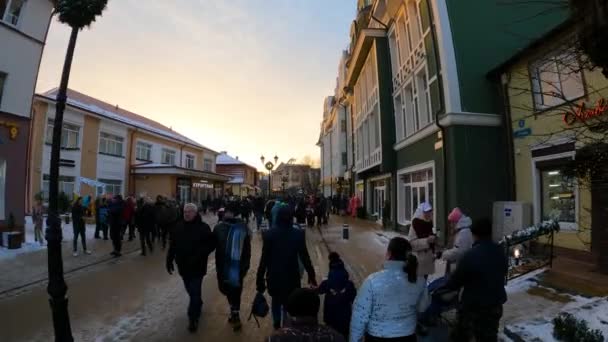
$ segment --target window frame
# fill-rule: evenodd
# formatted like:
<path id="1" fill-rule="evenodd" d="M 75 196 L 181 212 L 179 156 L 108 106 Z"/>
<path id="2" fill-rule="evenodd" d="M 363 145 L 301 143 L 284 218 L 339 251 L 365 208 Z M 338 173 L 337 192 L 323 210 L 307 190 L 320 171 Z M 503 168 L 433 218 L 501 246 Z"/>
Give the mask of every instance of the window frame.
<path id="1" fill-rule="evenodd" d="M 535 113 L 546 111 L 563 105 L 569 102 L 574 102 L 587 96 L 587 86 L 585 76 L 579 57 L 575 55 L 573 58 L 575 58 L 579 68 L 578 74 L 580 78 L 581 86 L 581 94 L 576 94 L 570 97 L 563 93 L 563 81 L 561 77 L 558 60 L 563 56 L 569 53 L 576 53 L 569 50 L 567 51 L 554 51 L 540 56 L 531 61 L 528 66 L 528 70 L 533 107 Z M 547 95 L 543 90 L 543 84 L 547 84 L 550 82 L 543 82 L 541 74 L 543 67 L 550 63 L 555 67 L 557 77 L 559 84 L 559 90 L 565 98 Z M 545 97 L 551 97 L 557 103 L 549 104 L 545 104 Z"/>
<path id="2" fill-rule="evenodd" d="M 185 168 L 190 169 L 195 169 L 195 164 L 196 160 L 195 155 L 191 154 L 186 154 L 185 157 Z M 190 167 L 190 163 L 191 161 L 191 165 Z"/>
<path id="3" fill-rule="evenodd" d="M 125 138 L 115 134 L 109 133 L 100 130 L 99 137 L 99 154 L 118 157 L 124 157 L 124 146 Z M 105 146 L 106 151 L 102 151 L 102 146 Z M 111 150 L 109 146 L 113 146 L 114 151 Z M 117 151 L 120 146 L 120 152 Z M 103 139 L 103 145 L 101 144 Z"/>
<path id="4" fill-rule="evenodd" d="M 203 167 L 204 171 L 213 172 L 213 160 L 210 158 L 204 158 L 203 161 Z"/>
<path id="5" fill-rule="evenodd" d="M 124 182 L 122 180 L 112 179 L 98 179 L 98 181 L 105 184 L 103 188 L 106 194 L 118 195 L 122 195 L 123 185 Z M 101 195 L 100 191 L 99 193 L 99 188 L 97 188 L 97 196 Z"/>
<path id="6" fill-rule="evenodd" d="M 152 161 L 152 150 L 153 146 L 152 144 L 141 141 L 137 141 L 136 144 L 136 160 L 150 162 Z M 143 159 L 142 157 L 141 159 L 140 153 L 142 149 L 146 149 L 147 151 L 147 158 Z"/>
<path id="7" fill-rule="evenodd" d="M 21 20 L 20 20 L 23 16 L 24 11 L 28 0 L 7 0 L 6 7 L 2 13 L 0 13 L 0 21 L 12 27 L 18 28 L 21 22 Z M 14 2 L 16 2 L 17 1 L 21 1 L 21 6 L 19 9 L 19 13 L 16 19 L 13 15 L 13 20 L 8 20 L 9 12 Z M 17 22 L 13 22 L 14 19 Z"/>
<path id="8" fill-rule="evenodd" d="M 72 176 L 66 176 L 60 175 L 58 185 L 59 194 L 63 192 L 71 198 L 71 197 L 76 189 L 76 177 Z M 42 189 L 44 201 L 47 204 L 49 199 L 50 181 L 50 174 L 42 174 Z M 72 191 L 66 191 L 66 186 L 71 187 Z"/>
<path id="9" fill-rule="evenodd" d="M 425 201 L 429 201 L 432 197 L 433 207 L 435 210 L 437 196 L 437 175 L 434 161 L 431 161 L 402 169 L 397 172 L 396 180 L 397 184 L 397 204 L 398 208 L 397 215 L 397 221 L 399 225 L 406 226 L 410 225 L 415 211 L 413 198 L 414 194 L 412 190 L 413 188 L 420 189 L 424 185 L 425 193 Z M 410 187 L 410 202 L 411 208 L 410 219 L 407 221 L 407 209 L 403 201 L 407 192 L 406 188 Z M 413 181 L 411 178 L 413 175 L 422 172 L 426 172 L 426 179 L 423 181 Z M 402 177 L 406 176 L 410 176 L 410 181 L 408 182 L 402 181 Z M 437 209 L 432 212 L 434 217 L 433 220 L 436 222 Z M 416 207 L 421 203 L 422 203 L 418 194 Z M 428 175 L 429 171 L 432 172 L 432 179 L 429 179 Z M 419 194 L 419 190 L 416 193 Z"/>
<path id="10" fill-rule="evenodd" d="M 173 166 L 176 166 L 176 158 L 177 152 L 174 150 L 166 148 L 162 148 L 161 155 L 161 164 Z M 168 162 L 165 162 L 165 155 L 172 155 L 172 163 Z"/>

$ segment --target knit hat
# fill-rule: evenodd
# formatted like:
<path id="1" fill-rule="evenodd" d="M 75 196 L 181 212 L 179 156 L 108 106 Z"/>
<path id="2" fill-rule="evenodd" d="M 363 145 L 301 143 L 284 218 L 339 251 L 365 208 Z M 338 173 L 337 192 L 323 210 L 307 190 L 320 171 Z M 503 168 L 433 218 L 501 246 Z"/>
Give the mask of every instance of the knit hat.
<path id="1" fill-rule="evenodd" d="M 329 268 L 332 269 L 340 268 L 342 269 L 344 268 L 344 264 L 340 256 L 337 252 L 331 252 L 329 255 Z"/>
<path id="2" fill-rule="evenodd" d="M 454 208 L 450 213 L 448 216 L 448 221 L 451 222 L 456 223 L 460 220 L 463 215 L 462 211 L 458 208 Z"/>

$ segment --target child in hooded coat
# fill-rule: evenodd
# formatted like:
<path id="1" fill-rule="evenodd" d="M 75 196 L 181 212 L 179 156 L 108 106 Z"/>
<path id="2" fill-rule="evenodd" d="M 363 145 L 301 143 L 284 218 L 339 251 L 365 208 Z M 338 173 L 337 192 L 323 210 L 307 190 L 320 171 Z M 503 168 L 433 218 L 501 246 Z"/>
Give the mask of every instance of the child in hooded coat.
<path id="1" fill-rule="evenodd" d="M 329 269 L 328 278 L 321 283 L 319 287 L 319 294 L 325 295 L 324 302 L 324 323 L 348 338 L 352 311 L 352 305 L 356 297 L 357 292 L 354 283 L 349 279 L 349 275 L 339 254 L 333 251 L 329 256 Z"/>

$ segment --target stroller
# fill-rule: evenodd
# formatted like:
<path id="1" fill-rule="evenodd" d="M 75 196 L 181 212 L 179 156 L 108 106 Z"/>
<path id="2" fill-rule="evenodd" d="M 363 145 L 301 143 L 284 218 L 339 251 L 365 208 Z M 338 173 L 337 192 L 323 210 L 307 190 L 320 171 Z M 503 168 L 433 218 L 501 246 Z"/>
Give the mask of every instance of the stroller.
<path id="1" fill-rule="evenodd" d="M 433 326 L 442 323 L 450 328 L 454 326 L 455 322 L 454 311 L 457 307 L 459 298 L 459 291 L 446 288 L 448 280 L 447 275 L 430 282 L 427 286 L 428 291 L 431 297 L 431 304 L 424 313 L 421 320 L 422 324 L 428 326 Z"/>

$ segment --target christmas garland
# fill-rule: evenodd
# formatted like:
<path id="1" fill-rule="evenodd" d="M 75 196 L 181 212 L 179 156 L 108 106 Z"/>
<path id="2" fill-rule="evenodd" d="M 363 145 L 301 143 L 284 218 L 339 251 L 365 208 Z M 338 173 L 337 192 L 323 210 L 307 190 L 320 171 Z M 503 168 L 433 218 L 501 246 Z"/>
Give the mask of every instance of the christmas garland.
<path id="1" fill-rule="evenodd" d="M 558 221 L 545 221 L 539 224 L 515 231 L 512 233 L 503 237 L 499 243 L 504 244 L 508 242 L 511 244 L 519 243 L 525 241 L 544 235 L 549 234 L 552 232 L 559 232 L 560 228 Z"/>

